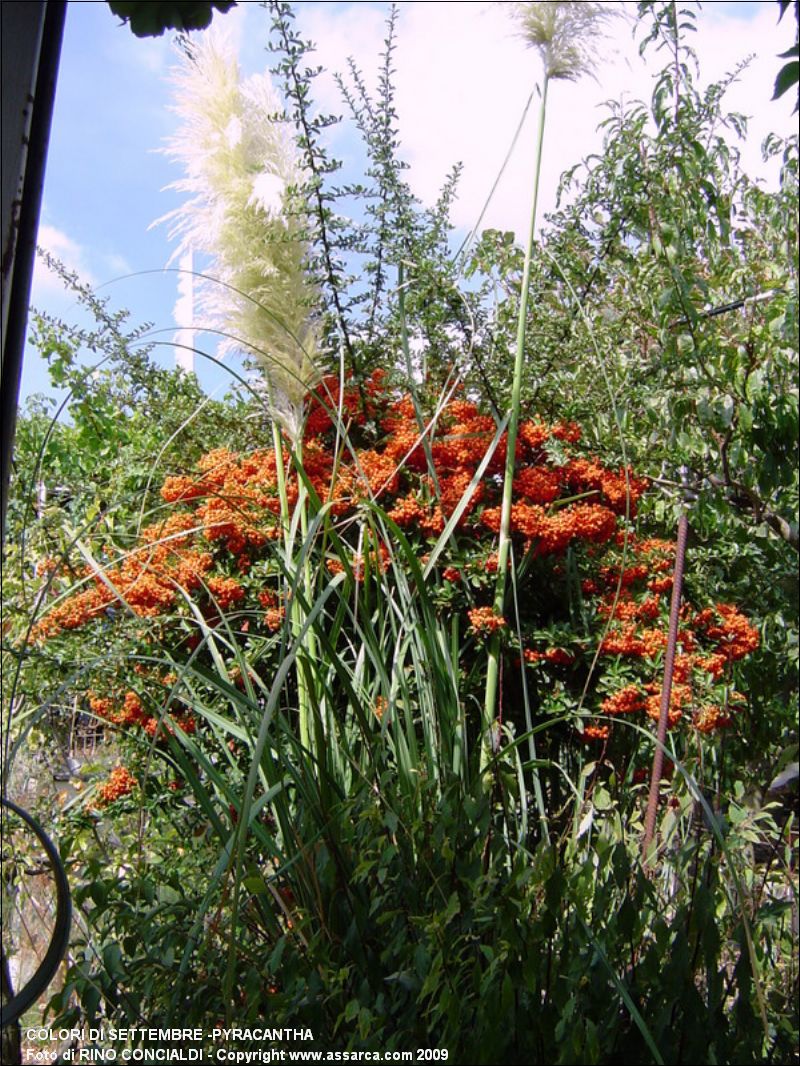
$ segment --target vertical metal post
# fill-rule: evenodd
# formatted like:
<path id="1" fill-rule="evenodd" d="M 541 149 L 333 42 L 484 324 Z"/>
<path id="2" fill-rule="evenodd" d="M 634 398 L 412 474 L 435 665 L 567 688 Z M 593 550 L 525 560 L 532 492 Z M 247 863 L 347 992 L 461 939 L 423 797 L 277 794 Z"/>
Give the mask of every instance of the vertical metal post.
<path id="1" fill-rule="evenodd" d="M 664 758 L 664 748 L 668 724 L 677 641 L 688 532 L 688 507 L 695 497 L 688 483 L 688 470 L 684 467 L 679 471 L 683 487 L 683 503 L 678 523 L 676 551 L 667 645 L 664 664 L 664 675 L 657 732 L 657 741 L 652 770 L 645 822 L 645 829 L 642 848 L 642 861 L 645 866 L 648 860 L 648 852 L 654 836 L 660 787 Z"/>
<path id="2" fill-rule="evenodd" d="M 0 273 L 2 281 L 0 367 L 0 545 L 4 541 L 11 463 L 32 275 L 57 74 L 67 6 L 66 0 L 34 2 L 5 2 L 1 10 L 3 114 L 2 133 L 2 260 Z M 0 772 L 0 820 L 6 828 L 7 809 L 17 812 L 40 839 L 52 864 L 58 897 L 56 929 L 44 960 L 21 992 L 15 994 L 8 959 L 0 945 L 0 1052 L 4 1063 L 21 1063 L 20 1016 L 42 993 L 57 969 L 68 943 L 71 908 L 68 883 L 57 851 L 29 816 L 5 800 L 5 764 Z"/>
<path id="3" fill-rule="evenodd" d="M 12 145 L 22 182 L 18 211 L 8 236 L 4 233 L 3 240 L 10 242 L 3 249 L 2 274 L 3 291 L 2 356 L 0 363 L 0 437 L 2 441 L 0 460 L 0 526 L 4 536 L 8 489 L 29 302 L 45 170 L 45 166 L 55 94 L 55 89 L 66 11 L 66 0 L 47 0 L 47 4 L 33 3 L 4 3 L 1 8 L 22 18 L 38 19 L 44 9 L 38 55 L 34 56 L 35 78 L 31 100 L 29 125 L 25 144 Z M 3 15 L 3 72 L 6 76 L 6 60 L 15 43 L 11 37 L 5 39 L 6 21 Z M 34 68 L 27 70 L 23 65 L 21 78 L 33 78 Z M 18 128 L 11 115 L 11 131 Z M 30 89 L 25 82 L 24 91 L 30 95 Z"/>

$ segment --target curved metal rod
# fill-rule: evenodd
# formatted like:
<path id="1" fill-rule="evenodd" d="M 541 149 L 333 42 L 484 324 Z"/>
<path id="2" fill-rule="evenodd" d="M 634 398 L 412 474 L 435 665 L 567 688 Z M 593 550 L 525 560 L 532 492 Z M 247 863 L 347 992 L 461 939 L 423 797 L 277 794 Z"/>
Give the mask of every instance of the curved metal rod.
<path id="1" fill-rule="evenodd" d="M 0 805 L 13 812 L 24 821 L 40 842 L 50 862 L 55 879 L 57 900 L 55 925 L 47 952 L 30 981 L 6 1003 L 0 1009 L 0 1027 L 5 1027 L 17 1021 L 22 1015 L 40 996 L 51 982 L 66 952 L 69 940 L 72 908 L 70 892 L 66 873 L 57 849 L 42 827 L 30 814 L 9 800 L 1 798 Z"/>

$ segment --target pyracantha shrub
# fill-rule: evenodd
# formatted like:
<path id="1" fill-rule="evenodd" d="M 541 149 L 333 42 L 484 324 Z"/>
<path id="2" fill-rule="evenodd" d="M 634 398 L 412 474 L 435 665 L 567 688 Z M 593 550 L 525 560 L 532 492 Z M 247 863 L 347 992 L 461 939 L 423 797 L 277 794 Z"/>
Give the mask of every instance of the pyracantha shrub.
<path id="1" fill-rule="evenodd" d="M 324 380 L 311 398 L 301 447 L 279 457 L 270 449 L 243 454 L 219 448 L 206 454 L 192 472 L 167 477 L 161 488 L 163 511 L 120 556 L 84 572 L 83 585 L 55 600 L 33 631 L 34 642 L 55 641 L 84 626 L 108 627 L 128 618 L 153 621 L 160 646 L 169 646 L 175 663 L 205 655 L 213 666 L 201 633 L 224 624 L 234 628 L 246 649 L 259 649 L 246 669 L 249 683 L 265 685 L 286 649 L 294 597 L 300 594 L 281 559 L 288 523 L 302 495 L 320 520 L 313 549 L 319 564 L 317 582 L 340 574 L 354 595 L 370 582 L 388 597 L 404 564 L 395 551 L 398 537 L 414 546 L 421 569 L 403 580 L 423 581 L 438 611 L 455 625 L 463 669 L 460 696 L 468 707 L 480 683 L 480 661 L 492 634 L 501 634 L 505 677 L 499 724 L 513 731 L 524 729 L 523 694 L 536 716 L 582 713 L 575 718 L 576 739 L 607 742 L 620 718 L 658 719 L 674 552 L 672 542 L 642 535 L 635 530 L 637 505 L 648 484 L 629 470 L 609 468 L 582 448 L 580 427 L 567 423 L 522 422 L 517 442 L 512 521 L 514 592 L 501 616 L 492 606 L 505 439 L 494 420 L 458 393 L 423 414 L 418 399 L 392 387 L 380 371 L 363 383 Z M 732 724 L 746 698 L 734 688 L 735 664 L 759 645 L 758 633 L 735 605 L 683 603 L 669 719 L 705 734 Z M 176 673 L 139 666 L 135 676 L 87 696 L 90 712 L 112 724 L 163 742 L 172 731 L 194 734 L 200 723 L 183 705 Z M 371 700 L 375 728 L 389 728 L 397 709 L 390 690 Z M 228 680 L 241 688 L 246 684 L 241 662 L 227 663 Z M 339 655 L 353 654 L 343 637 Z M 147 658 L 147 637 L 137 648 Z M 348 714 L 346 693 L 338 712 Z"/>

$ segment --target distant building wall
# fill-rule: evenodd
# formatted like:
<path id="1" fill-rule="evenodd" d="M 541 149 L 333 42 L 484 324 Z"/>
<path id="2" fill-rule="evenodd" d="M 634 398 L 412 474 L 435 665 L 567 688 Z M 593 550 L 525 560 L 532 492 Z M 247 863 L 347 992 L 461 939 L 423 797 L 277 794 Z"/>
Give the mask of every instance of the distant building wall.
<path id="1" fill-rule="evenodd" d="M 190 372 L 194 372 L 195 321 L 194 297 L 195 283 L 193 268 L 193 253 L 189 251 L 181 257 L 179 262 L 178 287 L 178 298 L 174 310 L 174 317 L 178 329 L 175 334 L 175 366 Z"/>

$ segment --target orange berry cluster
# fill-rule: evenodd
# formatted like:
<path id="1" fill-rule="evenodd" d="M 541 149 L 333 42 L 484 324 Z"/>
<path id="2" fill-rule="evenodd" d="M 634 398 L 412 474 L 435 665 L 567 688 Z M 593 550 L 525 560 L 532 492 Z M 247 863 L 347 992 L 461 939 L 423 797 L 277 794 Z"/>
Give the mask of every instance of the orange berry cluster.
<path id="1" fill-rule="evenodd" d="M 645 699 L 640 690 L 638 685 L 631 684 L 619 689 L 601 703 L 601 711 L 606 714 L 617 715 L 635 713 L 645 708 Z"/>
<path id="2" fill-rule="evenodd" d="M 113 769 L 107 781 L 99 787 L 97 792 L 98 798 L 97 805 L 103 807 L 132 793 L 138 786 L 138 781 L 126 767 L 120 765 Z"/>
<path id="3" fill-rule="evenodd" d="M 104 574 L 85 572 L 86 587 L 51 608 L 34 629 L 34 640 L 45 640 L 87 624 L 113 607 L 126 607 L 140 617 L 161 617 L 179 608 L 183 593 L 211 594 L 223 611 L 244 603 L 248 590 L 229 569 L 248 574 L 255 554 L 280 535 L 279 463 L 290 509 L 298 499 L 301 484 L 285 449 L 279 457 L 270 448 L 244 455 L 217 448 L 201 458 L 194 473 L 166 477 L 160 494 L 170 509 L 165 518 L 142 531 L 139 545 L 107 565 Z M 465 399 L 452 399 L 430 423 L 419 419 L 411 398 L 388 389 L 384 373 L 378 372 L 361 385 L 326 378 L 311 397 L 302 450 L 303 472 L 312 489 L 336 516 L 350 517 L 364 500 L 376 499 L 400 527 L 416 536 L 437 537 L 465 494 L 496 432 L 496 423 Z M 540 555 L 559 554 L 577 540 L 603 545 L 617 534 L 617 516 L 633 512 L 646 483 L 625 471 L 609 471 L 596 461 L 574 456 L 559 466 L 547 455 L 548 440 L 558 441 L 561 449 L 578 443 L 581 431 L 573 424 L 527 421 L 519 429 L 511 532 Z M 507 442 L 504 435 L 459 517 L 459 527 L 480 542 L 500 528 L 499 496 Z M 371 429 L 371 441 L 334 457 L 333 412 L 349 427 L 354 444 Z M 273 602 L 264 621 L 269 631 L 279 627 L 281 604 Z M 352 568 L 357 580 L 363 576 L 364 563 L 355 554 Z M 386 567 L 389 554 L 382 547 L 376 560 L 379 570 Z M 447 580 L 455 580 L 455 568 L 449 568 Z"/>
<path id="4" fill-rule="evenodd" d="M 213 566 L 213 557 L 210 551 L 189 549 L 196 523 L 192 515 L 172 514 L 164 520 L 143 530 L 141 536 L 142 543 L 126 554 L 115 564 L 108 565 L 102 574 L 91 570 L 84 571 L 84 581 L 92 581 L 92 586 L 77 593 L 53 607 L 32 630 L 32 639 L 38 641 L 50 639 L 63 631 L 79 628 L 114 606 L 126 606 L 139 617 L 156 617 L 164 614 L 174 606 L 180 589 L 191 591 L 202 586 L 204 576 Z"/>
<path id="5" fill-rule="evenodd" d="M 144 725 L 149 716 L 143 707 L 140 699 L 134 691 L 127 691 L 123 698 L 121 707 L 110 697 L 100 697 L 90 692 L 88 701 L 90 708 L 94 714 L 114 725 L 125 727 L 137 725 Z"/>
<path id="6" fill-rule="evenodd" d="M 480 481 L 474 477 L 497 433 L 496 422 L 460 395 L 424 416 L 410 396 L 393 390 L 381 371 L 362 383 L 328 378 L 311 394 L 301 448 L 302 480 L 287 448 L 240 454 L 227 449 L 210 450 L 192 471 L 167 476 L 161 489 L 166 516 L 144 530 L 134 548 L 109 562 L 103 575 L 85 571 L 83 588 L 51 608 L 33 631 L 40 641 L 91 622 L 109 609 L 125 605 L 141 618 L 169 618 L 183 609 L 186 593 L 198 600 L 208 625 L 216 624 L 220 610 L 247 613 L 239 627 L 255 637 L 276 633 L 285 622 L 287 603 L 281 575 L 263 566 L 271 543 L 282 537 L 282 494 L 291 510 L 306 485 L 339 524 L 343 542 L 365 529 L 357 519 L 366 501 L 377 502 L 424 557 L 425 541 L 439 536 L 458 508 L 456 559 L 442 552 L 439 566 L 449 603 L 463 602 L 471 637 L 486 637 L 508 628 L 506 619 L 488 606 L 474 605 L 474 588 L 497 569 L 496 539 L 501 523 L 501 498 L 508 437 L 501 435 Z M 627 469 L 611 469 L 579 452 L 580 428 L 570 423 L 526 420 L 520 425 L 516 447 L 510 530 L 516 558 L 553 559 L 553 574 L 569 549 L 594 569 L 580 584 L 600 641 L 601 658 L 622 657 L 624 670 L 640 678 L 596 699 L 599 712 L 612 717 L 637 712 L 656 717 L 660 694 L 657 663 L 664 651 L 675 544 L 655 538 L 637 539 L 628 528 L 647 483 Z M 697 728 L 705 733 L 730 720 L 712 701 L 695 710 L 695 693 L 730 679 L 731 665 L 758 647 L 758 632 L 735 607 L 721 605 L 699 612 L 683 611 L 670 715 L 673 724 L 690 708 Z M 558 670 L 558 682 L 577 674 L 584 652 L 594 655 L 598 640 L 560 635 L 520 650 L 525 662 L 543 671 Z M 391 568 L 389 546 L 376 542 L 351 543 L 349 568 L 338 555 L 325 560 L 329 572 L 351 574 L 357 583 Z M 116 725 L 142 728 L 151 736 L 159 735 L 159 720 L 148 715 L 135 693 L 127 692 L 121 701 L 92 695 L 92 711 Z M 585 735 L 606 739 L 607 723 L 588 726 Z M 189 733 L 196 723 L 189 715 L 172 721 Z M 184 648 L 196 648 L 198 636 L 184 637 Z M 347 448 L 335 428 L 347 428 Z"/>
<path id="7" fill-rule="evenodd" d="M 595 723 L 591 723 L 584 726 L 583 733 L 584 738 L 591 740 L 604 741 L 608 739 L 610 734 L 610 730 L 608 726 L 600 725 Z"/>
<path id="8" fill-rule="evenodd" d="M 610 620 L 599 649 L 603 655 L 642 661 L 643 682 L 626 684 L 601 701 L 599 711 L 611 716 L 641 712 L 657 722 L 660 715 L 663 665 L 654 661 L 666 648 L 668 602 L 672 587 L 672 576 L 663 573 L 672 566 L 675 544 L 654 538 L 639 540 L 629 534 L 623 542 L 628 552 L 641 561 L 623 569 L 607 565 L 599 568 L 597 579 L 582 582 L 583 595 L 599 599 L 595 606 L 598 618 Z M 668 713 L 668 724 L 673 727 L 690 711 L 693 727 L 705 734 L 731 724 L 732 716 L 716 704 L 700 702 L 702 694 L 712 685 L 729 680 L 731 665 L 759 647 L 759 632 L 735 606 L 720 604 L 696 612 L 687 603 L 682 610 Z M 661 626 L 652 625 L 660 618 Z"/>
<path id="9" fill-rule="evenodd" d="M 149 714 L 137 693 L 129 690 L 125 692 L 120 705 L 119 700 L 106 696 L 102 697 L 93 692 L 88 693 L 89 707 L 96 716 L 116 726 L 131 729 L 137 727 L 142 729 L 148 736 L 153 737 L 161 730 L 174 734 L 173 723 L 186 733 L 191 734 L 196 731 L 196 719 L 190 714 L 172 716 L 169 722 L 163 721 Z M 162 678 L 162 684 L 166 684 L 167 680 Z"/>
<path id="10" fill-rule="evenodd" d="M 378 372 L 360 386 L 327 378 L 311 397 L 302 450 L 304 476 L 318 497 L 338 516 L 349 516 L 365 500 L 376 499 L 401 528 L 428 537 L 437 537 L 464 496 L 496 432 L 495 421 L 461 398 L 452 399 L 429 424 L 418 419 L 413 400 L 386 387 L 385 374 Z M 34 638 L 41 640 L 86 624 L 112 606 L 126 605 L 142 617 L 156 617 L 174 610 L 181 590 L 195 593 L 207 587 L 224 610 L 244 601 L 245 589 L 230 573 L 217 574 L 219 548 L 228 549 L 240 574 L 249 572 L 253 555 L 280 534 L 279 462 L 283 469 L 286 496 L 290 509 L 299 496 L 299 480 L 286 450 L 278 458 L 270 448 L 244 455 L 217 448 L 201 458 L 194 473 L 166 477 L 160 494 L 172 509 L 166 518 L 143 531 L 140 544 L 107 567 L 104 574 L 86 574 L 90 586 L 52 608 L 35 629 Z M 575 457 L 560 466 L 549 458 L 546 446 L 552 438 L 563 447 L 578 443 L 581 431 L 572 424 L 524 422 L 518 436 L 512 532 L 540 554 L 558 554 L 577 539 L 603 544 L 616 534 L 618 514 L 633 513 L 646 483 L 625 471 L 609 471 L 596 461 Z M 505 460 L 506 439 L 502 436 L 481 482 L 475 485 L 458 523 L 480 541 L 499 529 L 499 483 Z M 349 427 L 353 439 L 373 426 L 370 444 L 333 457 L 333 412 Z M 561 503 L 559 499 L 577 494 L 595 498 Z"/>
<path id="11" fill-rule="evenodd" d="M 717 705 L 709 704 L 700 708 L 694 718 L 693 725 L 700 733 L 710 733 L 722 726 L 729 725 L 732 721 L 731 716 L 727 714 Z"/>
<path id="12" fill-rule="evenodd" d="M 543 651 L 540 651 L 528 648 L 524 649 L 523 656 L 526 662 L 533 664 L 540 662 L 545 662 L 556 665 L 570 666 L 576 662 L 576 656 L 562 648 L 550 647 Z"/>
<path id="13" fill-rule="evenodd" d="M 492 608 L 488 607 L 479 607 L 477 608 L 469 609 L 467 613 L 470 623 L 472 632 L 477 635 L 484 635 L 491 634 L 507 626 L 505 618 L 501 615 L 496 614 Z"/>
<path id="14" fill-rule="evenodd" d="M 708 608 L 695 614 L 693 621 L 694 628 L 703 632 L 706 638 L 716 644 L 719 655 L 729 662 L 733 662 L 743 658 L 759 647 L 760 639 L 758 631 L 734 605 L 717 604 L 712 608 Z"/>

